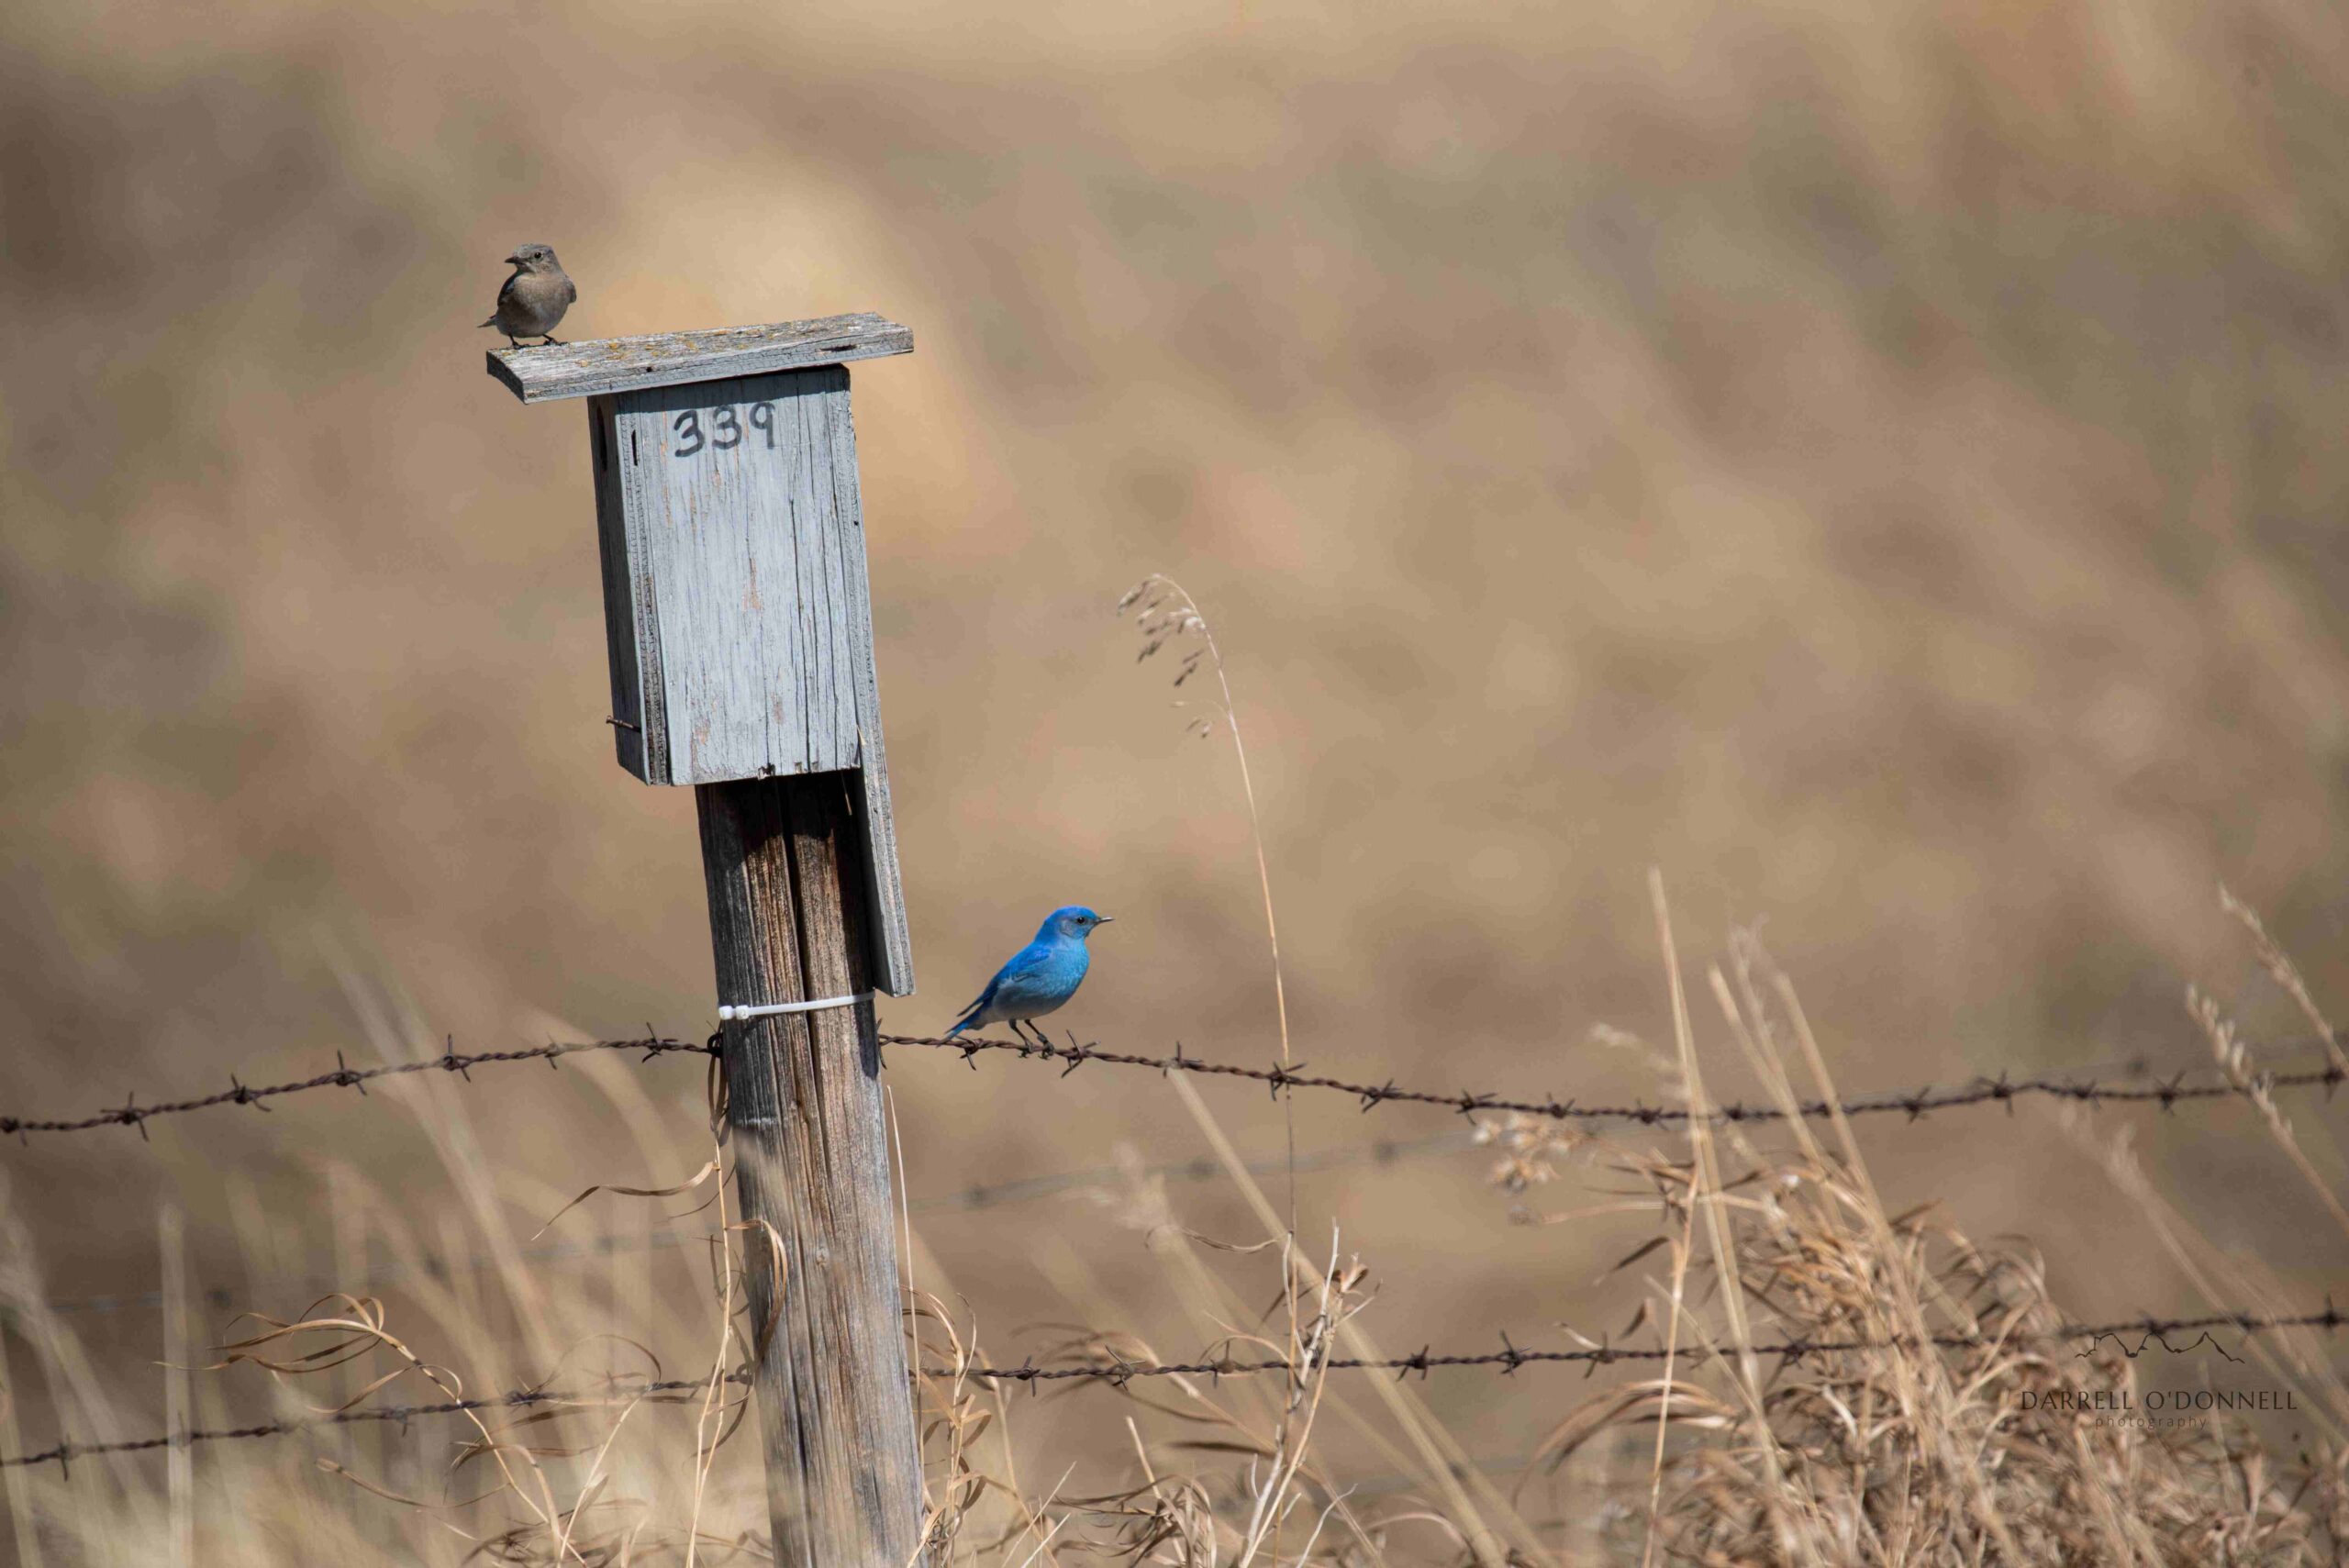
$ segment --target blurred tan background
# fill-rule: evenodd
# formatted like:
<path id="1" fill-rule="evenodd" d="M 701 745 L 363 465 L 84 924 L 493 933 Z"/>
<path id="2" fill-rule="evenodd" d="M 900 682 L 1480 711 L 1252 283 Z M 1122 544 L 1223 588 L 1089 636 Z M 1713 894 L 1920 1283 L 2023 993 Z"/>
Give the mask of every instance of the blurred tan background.
<path id="1" fill-rule="evenodd" d="M 1663 868 L 1720 1091 L 1750 1090 L 1700 982 L 1733 925 L 1754 923 L 1801 987 L 1845 1091 L 2143 1059 L 2164 1073 L 2208 1060 L 2179 1004 L 2188 979 L 2213 987 L 2262 1039 L 2296 1028 L 2214 903 L 2221 879 L 2263 910 L 2324 998 L 2349 1004 L 2342 922 L 2349 751 L 2343 369 L 2349 364 L 2349 28 L 2324 4 L 1341 7 L 1238 2 L 1019 8 L 888 0 L 846 6 L 17 6 L 0 20 L 0 595 L 6 1110 L 54 1115 L 315 1071 L 384 997 L 462 1049 L 709 1026 L 710 970 L 690 796 L 638 785 L 613 764 L 583 415 L 521 406 L 483 373 L 484 317 L 517 242 L 552 243 L 581 286 L 566 339 L 878 309 L 915 328 L 917 353 L 854 370 L 882 682 L 922 992 L 884 1010 L 885 1029 L 932 1032 L 1059 902 L 1116 914 L 1067 1026 L 1110 1047 L 1264 1061 L 1277 1047 L 1246 817 L 1228 748 L 1194 740 L 1113 601 L 1154 568 L 1195 593 L 1228 658 L 1261 796 L 1299 1057 L 1338 1074 L 1594 1098 L 1661 1092 L 1634 1054 L 1586 1042 L 1595 1022 L 1670 1040 L 1644 873 Z M 236 1189 L 294 1221 L 323 1211 L 322 1152 L 418 1202 L 441 1176 L 397 1115 L 320 1095 L 0 1152 L 57 1296 L 152 1287 L 154 1204 L 179 1189 L 210 1282 L 234 1278 Z M 1640 1226 L 1518 1229 L 1470 1155 L 1308 1180 L 1303 1228 L 1338 1218 L 1386 1282 L 1373 1323 L 1397 1345 L 1621 1320 L 1586 1281 Z M 2080 1141 L 2044 1117 L 1981 1113 L 1867 1129 L 1891 1201 L 1938 1195 L 1971 1229 L 2038 1240 L 2061 1299 L 2093 1316 L 2191 1305 Z M 892 1055 L 912 1195 L 1203 1147 L 1149 1081 Z M 1070 1280 L 1146 1319 L 1141 1241 L 1111 1213 L 1066 1198 L 918 1221 L 934 1258 L 1013 1357 L 1019 1324 L 1072 1315 Z M 2231 1112 L 2123 1114 L 2182 1207 L 2310 1293 L 2342 1272 L 2272 1150 Z M 580 1080 L 516 1068 L 476 1076 L 523 1230 L 587 1180 L 682 1176 L 699 1160 L 696 1070 L 667 1062 L 641 1074 L 678 1128 L 673 1169 L 615 1154 Z M 1444 1131 L 1441 1113 L 1297 1104 L 1302 1150 Z M 1506 1450 L 1513 1385 L 1462 1377 L 1429 1396 Z M 1286 1136 L 1261 1094 L 1206 1090 L 1251 1153 Z M 1238 1201 L 1203 1190 L 1190 1222 L 1245 1239 Z M 1579 1168 L 1540 1198 L 1567 1207 L 1605 1178 Z"/>

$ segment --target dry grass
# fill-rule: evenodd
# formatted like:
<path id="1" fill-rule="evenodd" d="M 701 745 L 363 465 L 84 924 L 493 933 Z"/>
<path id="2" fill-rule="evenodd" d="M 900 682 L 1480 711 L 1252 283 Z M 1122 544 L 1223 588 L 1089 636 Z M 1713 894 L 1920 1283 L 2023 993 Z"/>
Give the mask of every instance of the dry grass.
<path id="1" fill-rule="evenodd" d="M 1077 899 L 1120 914 L 1112 949 L 1073 1023 L 1107 1040 L 1262 1040 L 1273 1014 L 1241 800 L 1224 771 L 1162 763 L 1178 744 L 1099 601 L 1153 562 L 1208 605 L 1233 669 L 1275 887 L 1295 1054 L 1376 1077 L 1626 1088 L 1629 1062 L 1548 1049 L 1605 1018 L 1669 1045 L 1639 873 L 1663 861 L 1691 951 L 1760 915 L 1841 1041 L 1851 1089 L 2147 1053 L 2160 1073 L 2208 1058 L 2174 1006 L 2181 976 L 2214 981 L 2256 1039 L 2277 1031 L 2213 962 L 2229 937 L 2206 892 L 2221 876 L 2260 905 L 2323 991 L 2349 978 L 2325 890 L 2349 883 L 2348 554 L 2330 549 L 2348 478 L 2348 55 L 2332 0 L 2158 1 L 2094 15 L 1948 6 L 1290 6 L 1205 0 L 1034 12 L 978 0 L 740 4 L 398 6 L 376 0 L 62 1 L 0 15 L 4 351 L 0 356 L 0 639 L 7 668 L 0 958 L 14 1104 L 87 1107 L 309 1063 L 349 1039 L 333 954 L 406 978 L 422 1015 L 463 1040 L 514 1039 L 541 1007 L 614 1036 L 712 1000 L 690 800 L 633 785 L 611 763 L 601 600 L 575 410 L 521 407 L 481 373 L 483 303 L 518 237 L 553 241 L 582 283 L 581 336 L 879 308 L 916 328 L 918 352 L 855 373 L 883 693 L 923 993 L 893 1020 L 925 1033 L 1049 906 Z M 1098 1163 L 1098 1140 L 1010 1136 L 1017 1089 L 907 1080 L 918 1183 Z M 43 1204 L 29 1218 L 74 1294 L 153 1270 L 151 1223 Z M 304 1113 L 176 1145 L 290 1209 L 321 1123 Z M 37 1179 L 148 1207 L 178 1171 L 122 1189 L 105 1144 L 43 1151 Z M 208 1284 L 234 1277 L 223 1205 L 190 1200 L 193 1262 Z M 1444 1216 L 1394 1190 L 1357 1241 L 1414 1247 Z M 354 1122 L 334 1131 L 350 1160 L 388 1186 L 415 1151 Z M 2206 1223 L 2251 1229 L 2279 1211 L 2266 1189 L 2215 1183 Z M 1047 1303 L 970 1256 L 974 1292 L 1027 1316 Z M 1141 1129 L 1146 1098 L 1100 1084 L 1102 1116 Z M 1479 1287 L 1523 1294 L 1497 1251 Z M 2053 1148 L 2016 1181 L 2064 1179 Z"/>
<path id="2" fill-rule="evenodd" d="M 1491 1202 L 1514 1206 L 1573 1175 L 1608 1198 L 1589 1212 L 1644 1209 L 1655 1231 L 1620 1267 L 1647 1269 L 1647 1299 L 1612 1342 L 1675 1346 L 1661 1373 L 1564 1385 L 1560 1373 L 1529 1373 L 1512 1396 L 1553 1407 L 1550 1431 L 1498 1484 L 1448 1435 L 1418 1388 L 1329 1370 L 1332 1356 L 1376 1354 L 1375 1275 L 1333 1230 L 1312 1246 L 1288 1231 L 1207 1105 L 1183 1080 L 1170 1085 L 1257 1223 L 1254 1235 L 1199 1235 L 1156 1177 L 1132 1170 L 1120 1213 L 1190 1327 L 1176 1343 L 1153 1342 L 1114 1320 L 1063 1322 L 1027 1351 L 1045 1364 L 1125 1367 L 1241 1351 L 1286 1357 L 1291 1374 L 1220 1380 L 1186 1374 L 1076 1387 L 1042 1398 L 972 1375 L 992 1357 L 968 1307 L 920 1265 L 914 1309 L 932 1562 L 1030 1565 L 1100 1562 L 1243 1568 L 1429 1563 L 1859 1565 L 2328 1563 L 2349 1543 L 2349 1399 L 2322 1344 L 2295 1334 L 2163 1347 L 2072 1341 L 2028 1242 L 1976 1243 L 1927 1207 L 1887 1214 L 1850 1126 L 1793 1124 L 1771 1148 L 1728 1126 L 1669 1140 L 1558 1139 L 1508 1121 L 1489 1124 Z M 706 1237 L 715 1269 L 616 1250 L 614 1282 L 498 1266 L 516 1248 L 476 1205 L 462 1240 L 483 1274 L 437 1278 L 418 1220 L 346 1175 L 335 1191 L 418 1271 L 403 1287 L 405 1329 L 379 1299 L 332 1296 L 295 1318 L 250 1315 L 193 1385 L 200 1421 L 264 1372 L 287 1407 L 336 1409 L 519 1385 L 576 1391 L 567 1405 L 329 1433 L 197 1449 L 194 1488 L 159 1459 L 6 1473 L 19 1561 L 614 1563 L 765 1560 L 754 1455 L 740 1439 L 741 1394 L 717 1375 L 740 1362 L 738 1252 L 722 1204 L 676 1221 Z M 1794 992 L 1749 935 L 1707 977 L 1725 1032 L 1778 1101 L 1833 1090 Z M 0 1286 L 79 1436 L 138 1432 L 135 1416 L 52 1315 L 19 1228 Z M 2065 1392 L 2133 1403 L 2199 1384 L 2213 1391 L 2288 1390 L 2299 1407 L 2297 1447 L 2221 1410 L 2167 1424 L 2054 1407 Z M 660 1191 L 540 1197 L 558 1226 L 705 1196 L 712 1166 Z M 453 1173 L 476 1180 L 474 1100 L 425 1086 L 417 1100 Z M 1703 1104 L 1695 1022 L 1682 1007 L 1666 1087 Z M 1761 1363 L 1755 1343 L 1891 1341 Z M 645 1396 L 644 1381 L 708 1373 L 701 1387 Z M 644 1339 L 607 1326 L 620 1307 L 649 1315 Z M 1080 1435 L 1112 1407 L 1115 1444 Z M 625 1102 L 626 1070 L 597 1067 Z M 1933 1350 L 1936 1334 L 1979 1342 Z"/>
<path id="3" fill-rule="evenodd" d="M 351 1036 L 339 970 L 407 977 L 413 1007 L 373 1006 L 386 1052 L 460 1038 L 543 1039 L 538 1008 L 615 1036 L 709 1001 L 703 893 L 683 793 L 641 790 L 610 766 L 596 568 L 576 424 L 481 377 L 473 325 L 518 238 L 554 241 L 583 283 L 582 336 L 879 308 L 916 328 L 920 351 L 856 375 L 890 755 L 925 992 L 892 1021 L 918 1029 L 1039 912 L 1073 897 L 1116 910 L 1119 938 L 1070 1021 L 1106 1042 L 1269 1042 L 1259 892 L 1222 771 L 1160 765 L 1171 728 L 1104 623 L 1103 588 L 1161 562 L 1213 606 L 1239 681 L 1297 1056 L 1371 1080 L 1650 1091 L 1649 1054 L 1586 1041 L 1614 1019 L 1663 1044 L 1662 1072 L 1725 1098 L 1809 1056 L 1765 979 L 1752 1055 L 1721 1048 L 1709 985 L 1671 1022 L 1637 870 L 1664 862 L 1685 952 L 1765 912 L 1851 1090 L 2148 1057 L 2154 1072 L 2244 1059 L 2302 1010 L 2281 980 L 2232 978 L 2222 875 L 2308 965 L 2303 990 L 2342 995 L 2332 891 L 2349 878 L 2349 52 L 2333 0 L 2121 8 L 1166 5 L 1037 9 L 926 1 L 416 9 L 368 0 L 95 1 L 0 12 L 0 809 L 13 1105 L 88 1107 L 303 1065 Z M 1747 1366 L 1724 1273 L 1759 1278 L 1790 1223 L 1748 1208 L 1749 1170 L 1790 1170 L 1891 1323 L 1993 1310 L 1898 1218 L 1930 1195 L 1979 1237 L 2024 1229 L 2045 1243 L 2044 1283 L 2106 1318 L 2188 1292 L 2298 1304 L 2339 1277 L 2343 1166 L 2318 1114 L 1873 1127 L 1869 1186 L 1840 1140 L 1550 1148 L 1509 1127 L 1485 1153 L 1299 1183 L 1297 1226 L 1267 1224 L 1238 1179 L 1183 1190 L 1181 1229 L 1251 1243 L 1292 1229 L 1313 1243 L 1226 1255 L 1178 1240 L 1140 1198 L 922 1220 L 909 1250 L 940 1314 L 1009 1360 L 1042 1319 L 1138 1334 L 1172 1354 L 1235 1331 L 1286 1344 L 1313 1328 L 1327 1219 L 1385 1289 L 1334 1332 L 1398 1347 L 1497 1324 L 1622 1325 L 1679 1355 L 1668 1424 L 1636 1406 L 1510 1502 L 1518 1462 L 1585 1392 L 1559 1373 L 1208 1390 L 1248 1425 L 1248 1455 L 1175 1446 L 1208 1429 L 1095 1389 L 1036 1403 L 984 1390 L 933 1503 L 1001 1555 L 1058 1562 L 1163 1504 L 1175 1535 L 1293 1558 L 1330 1493 L 1353 1488 L 1312 1550 L 1392 1560 L 1635 1561 L 1678 1540 L 1801 1559 L 1816 1515 L 1923 1516 L 1898 1476 L 1810 1474 L 1817 1438 L 1772 1400 L 1818 1367 Z M 229 1314 L 206 1294 L 299 1320 L 294 1281 L 402 1272 L 383 1327 L 473 1389 L 721 1365 L 715 1216 L 605 1195 L 556 1234 L 626 1244 L 560 1264 L 526 1235 L 588 1181 L 673 1184 L 705 1161 L 680 1066 L 188 1119 L 10 1156 L 6 1442 L 151 1430 Z M 529 1504 L 441 1506 L 466 1431 L 422 1424 L 5 1477 L 1 1548 L 36 1559 L 435 1562 L 551 1537 Z M 1107 1158 L 1108 1129 L 1158 1163 L 1217 1144 L 1144 1082 L 892 1071 L 913 1198 Z M 739 1436 L 697 1492 L 693 1407 L 644 1406 L 599 1462 L 614 1479 L 578 1507 L 614 1412 L 575 1412 L 539 1462 L 573 1544 L 678 1559 L 760 1525 Z M 2032 1491 L 2056 1475 L 1986 1440 L 1969 1358 L 1857 1366 L 1881 1381 L 1848 1441 L 1934 1476 L 1952 1539 L 2041 1547 Z M 36 1304 L 173 1274 L 153 1223 L 184 1199 L 185 1321 L 53 1317 Z M 1417 1115 L 1296 1107 L 1300 1171 Z M 271 1412 L 249 1366 L 185 1380 L 205 1425 Z M 1216 1101 L 1242 1171 L 1278 1149 L 1286 1110 Z M 2321 1346 L 2254 1338 L 2254 1368 L 2325 1386 Z M 2188 975 L 2241 1024 L 2214 1050 L 2176 1006 Z M 2077 1528 L 2129 1544 L 2133 1480 Z M 1465 1161 L 1506 1160 L 1516 1191 L 1474 1193 Z M 1746 1335 L 1809 1308 L 1747 1300 Z"/>

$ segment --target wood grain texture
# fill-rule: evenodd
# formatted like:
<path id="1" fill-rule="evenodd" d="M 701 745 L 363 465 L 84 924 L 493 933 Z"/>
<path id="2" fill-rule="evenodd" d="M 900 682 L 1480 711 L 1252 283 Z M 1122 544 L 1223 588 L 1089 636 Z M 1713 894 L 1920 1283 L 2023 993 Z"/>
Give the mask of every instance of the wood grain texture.
<path id="1" fill-rule="evenodd" d="M 825 437 L 834 412 L 819 406 L 848 398 L 846 371 L 832 367 L 622 395 L 614 399 L 626 553 L 633 564 L 632 609 L 650 782 L 683 784 L 856 767 L 860 754 L 859 671 L 869 673 L 873 656 L 861 515 L 843 507 L 831 467 L 844 457 Z M 616 665 L 625 652 L 609 625 Z"/>
<path id="2" fill-rule="evenodd" d="M 860 313 L 824 318 L 489 350 L 487 371 L 526 403 L 651 388 L 911 352 L 911 329 L 874 314 Z"/>
<path id="3" fill-rule="evenodd" d="M 590 446 L 610 670 L 611 710 L 617 758 L 623 768 L 643 780 L 666 773 L 666 757 L 649 754 L 645 728 L 645 668 L 636 611 L 640 566 L 631 557 L 617 451 L 615 400 L 607 395 L 588 400 Z M 657 659 L 652 680 L 659 684 Z"/>
<path id="4" fill-rule="evenodd" d="M 788 1568 L 898 1568 L 920 1563 L 920 1462 L 907 1364 L 894 1242 L 894 1212 L 873 1006 L 869 1004 L 727 1024 L 722 1029 L 729 1114 L 743 1218 L 771 1225 L 785 1249 L 781 1300 L 775 1299 L 763 1229 L 746 1231 L 750 1319 L 763 1342 L 754 1368 L 754 1396 L 765 1454 L 775 1561 Z M 696 789 L 719 996 L 759 1006 L 853 993 L 871 984 L 864 842 L 849 806 L 852 774 L 823 774 L 707 784 Z"/>
<path id="5" fill-rule="evenodd" d="M 851 399 L 845 393 L 823 404 L 829 459 L 824 469 L 831 486 L 831 511 L 854 522 L 856 538 L 843 600 L 849 618 L 848 640 L 866 653 L 852 670 L 860 744 L 861 788 L 855 803 L 866 840 L 868 863 L 873 869 L 871 912 L 875 949 L 881 960 L 878 984 L 891 995 L 913 995 L 915 984 L 908 918 L 902 882 L 877 684 L 877 660 L 863 539 L 861 484 Z"/>

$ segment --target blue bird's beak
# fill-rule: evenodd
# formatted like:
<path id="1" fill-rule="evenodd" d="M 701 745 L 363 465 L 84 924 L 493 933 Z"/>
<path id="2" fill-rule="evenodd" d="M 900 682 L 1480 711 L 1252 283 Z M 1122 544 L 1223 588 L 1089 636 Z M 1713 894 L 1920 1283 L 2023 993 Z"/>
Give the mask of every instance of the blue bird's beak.
<path id="1" fill-rule="evenodd" d="M 1113 923 L 1115 917 L 1105 916 L 1098 916 L 1096 921 L 1097 924 L 1103 924 Z"/>

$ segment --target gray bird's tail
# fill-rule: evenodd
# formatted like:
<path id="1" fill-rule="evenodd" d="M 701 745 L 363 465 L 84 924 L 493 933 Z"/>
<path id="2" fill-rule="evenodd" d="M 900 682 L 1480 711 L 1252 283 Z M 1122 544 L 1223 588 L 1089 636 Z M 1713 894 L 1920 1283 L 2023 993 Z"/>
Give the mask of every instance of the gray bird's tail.
<path id="1" fill-rule="evenodd" d="M 495 315 L 479 325 L 480 328 L 489 328 L 496 325 L 496 317 Z"/>

